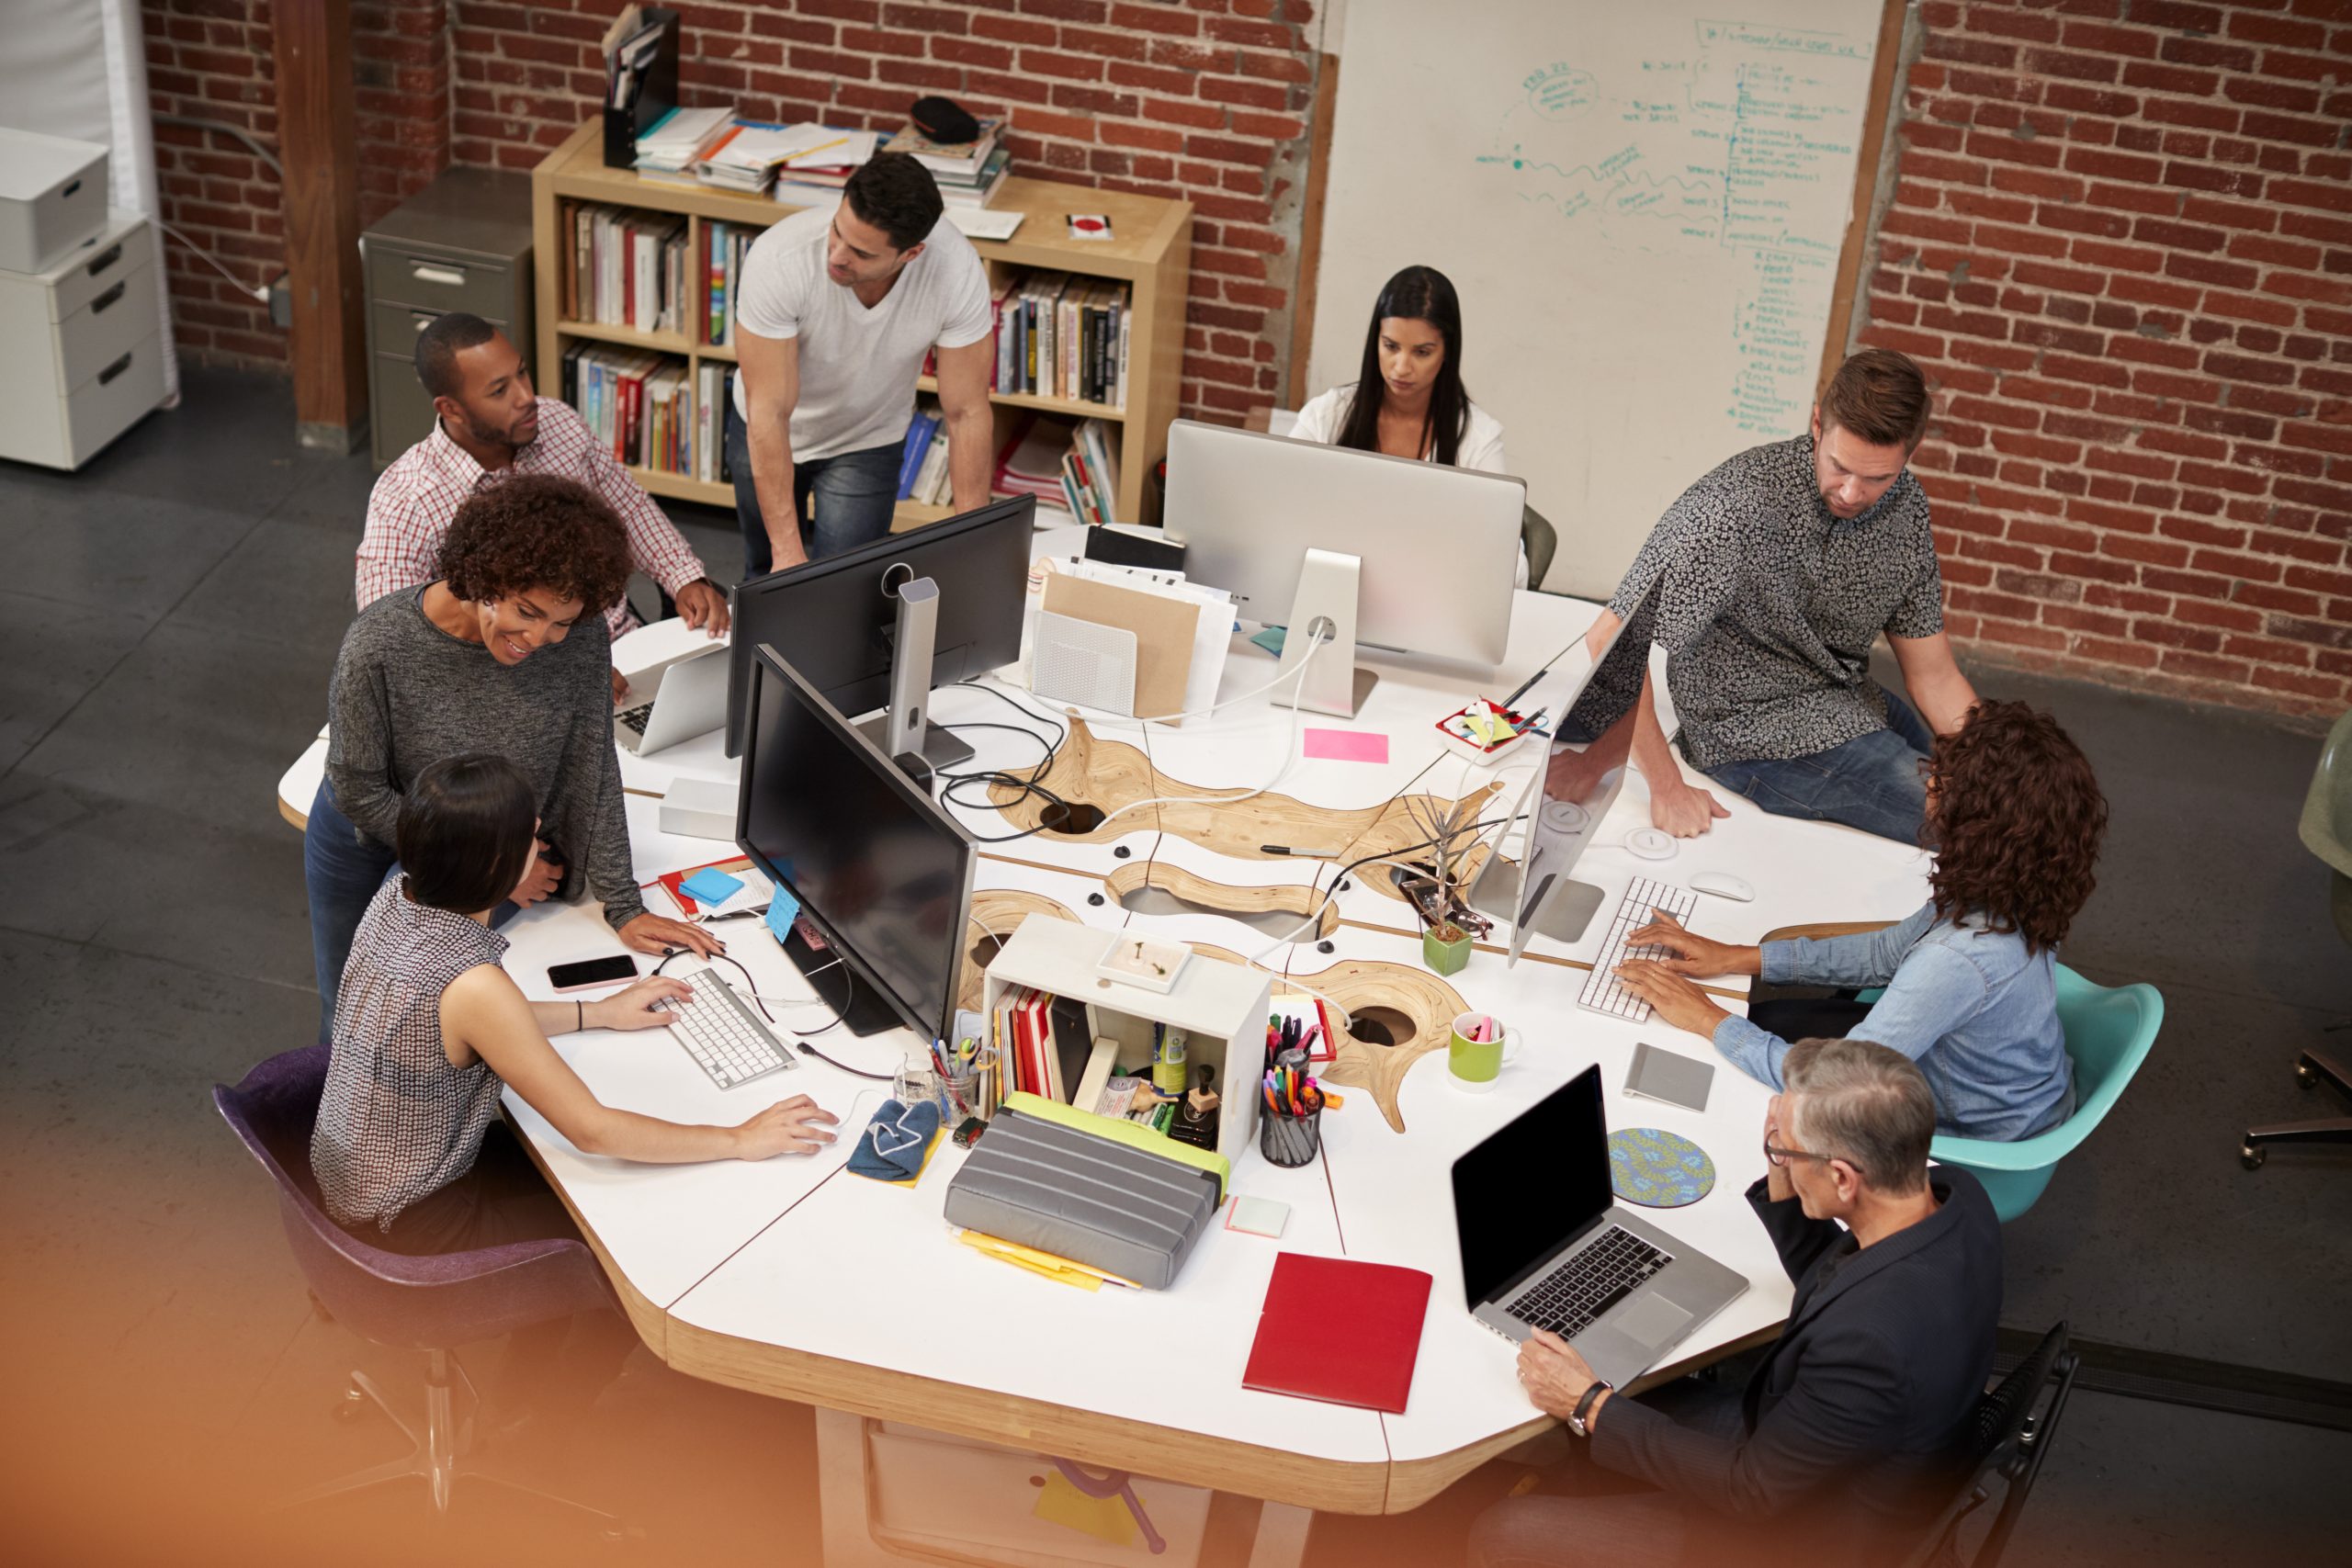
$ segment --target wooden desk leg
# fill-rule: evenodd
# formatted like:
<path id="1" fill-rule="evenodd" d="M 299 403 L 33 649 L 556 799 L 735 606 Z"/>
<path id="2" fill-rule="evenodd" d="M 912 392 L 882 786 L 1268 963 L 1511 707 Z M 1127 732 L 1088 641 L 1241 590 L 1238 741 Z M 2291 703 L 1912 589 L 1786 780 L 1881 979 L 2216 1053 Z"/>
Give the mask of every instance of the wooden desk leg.
<path id="1" fill-rule="evenodd" d="M 881 1551 L 869 1531 L 863 1418 L 856 1415 L 818 1406 L 813 1409 L 818 1446 L 822 1562 L 830 1568 L 874 1568 L 904 1560 Z"/>
<path id="2" fill-rule="evenodd" d="M 1310 1509 L 1266 1501 L 1261 1505 L 1261 1515 L 1248 1568 L 1299 1568 L 1304 1561 L 1314 1515 Z"/>

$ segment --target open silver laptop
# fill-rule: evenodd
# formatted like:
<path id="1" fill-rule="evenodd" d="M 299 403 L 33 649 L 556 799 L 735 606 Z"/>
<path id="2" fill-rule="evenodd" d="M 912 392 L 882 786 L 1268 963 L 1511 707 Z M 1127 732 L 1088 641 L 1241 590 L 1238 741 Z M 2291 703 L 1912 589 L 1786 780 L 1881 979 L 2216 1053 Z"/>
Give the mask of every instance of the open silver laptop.
<path id="1" fill-rule="evenodd" d="M 647 755 L 722 728 L 726 720 L 729 670 L 725 643 L 711 643 L 631 677 L 625 695 L 616 704 L 615 732 L 619 744 L 635 754 Z"/>
<path id="2" fill-rule="evenodd" d="M 1596 1064 L 1455 1161 L 1453 1169 L 1453 1193 L 1468 1306 L 1475 1318 L 1516 1344 L 1539 1326 L 1566 1337 L 1601 1378 L 1621 1388 L 1749 1288 L 1747 1278 L 1613 1204 L 1600 1068 Z"/>

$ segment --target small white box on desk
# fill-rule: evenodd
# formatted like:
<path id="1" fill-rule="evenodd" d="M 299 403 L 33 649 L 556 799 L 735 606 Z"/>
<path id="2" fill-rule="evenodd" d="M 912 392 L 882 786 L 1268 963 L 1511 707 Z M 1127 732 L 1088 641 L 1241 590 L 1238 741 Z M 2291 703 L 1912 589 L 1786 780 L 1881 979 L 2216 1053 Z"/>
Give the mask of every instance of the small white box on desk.
<path id="1" fill-rule="evenodd" d="M 1197 953 L 1182 967 L 1171 990 L 1161 993 L 1108 979 L 1097 971 L 1119 934 L 1039 914 L 1025 918 L 985 971 L 983 1016 L 992 1016 L 1006 991 L 1028 987 L 1087 1005 L 1091 1036 L 1117 1042 L 1117 1067 L 1132 1070 L 1150 1063 L 1151 1024 L 1163 1024 L 1186 1032 L 1188 1064 L 1216 1059 L 1221 1097 L 1217 1153 L 1238 1164 L 1254 1139 L 1264 1066 L 1265 1021 L 1272 1010 L 1272 973 Z"/>
<path id="2" fill-rule="evenodd" d="M 735 843 L 739 785 L 718 781 L 683 776 L 673 780 L 661 800 L 659 825 L 665 833 Z"/>
<path id="3" fill-rule="evenodd" d="M 38 274 L 67 259 L 70 253 L 99 233 L 107 222 L 107 149 L 105 145 L 0 127 L 0 270 Z"/>

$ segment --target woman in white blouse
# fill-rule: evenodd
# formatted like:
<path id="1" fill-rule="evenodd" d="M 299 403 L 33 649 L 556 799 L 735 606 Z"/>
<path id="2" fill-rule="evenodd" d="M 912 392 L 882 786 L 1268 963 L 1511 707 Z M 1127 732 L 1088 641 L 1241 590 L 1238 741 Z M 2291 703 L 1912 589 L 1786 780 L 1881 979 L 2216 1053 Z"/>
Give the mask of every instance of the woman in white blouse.
<path id="1" fill-rule="evenodd" d="M 1454 288 L 1442 273 L 1415 265 L 1396 273 L 1383 288 L 1374 304 L 1357 382 L 1333 388 L 1312 400 L 1301 410 L 1292 437 L 1499 474 L 1508 472 L 1501 425 L 1472 401 L 1463 385 L 1460 308 Z M 1367 388 L 1376 395 L 1359 396 Z"/>

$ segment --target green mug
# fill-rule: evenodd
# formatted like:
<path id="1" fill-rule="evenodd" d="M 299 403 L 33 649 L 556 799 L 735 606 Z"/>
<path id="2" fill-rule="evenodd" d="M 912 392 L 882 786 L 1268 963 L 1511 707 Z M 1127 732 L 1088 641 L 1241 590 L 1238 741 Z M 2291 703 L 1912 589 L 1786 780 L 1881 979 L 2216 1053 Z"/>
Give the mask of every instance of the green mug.
<path id="1" fill-rule="evenodd" d="M 1515 1052 L 1519 1036 L 1492 1015 L 1474 1011 L 1460 1013 L 1453 1020 L 1448 1070 L 1456 1088 L 1480 1093 L 1493 1089 L 1505 1065 Z M 1489 1037 L 1481 1041 L 1473 1037 L 1483 1032 Z"/>

